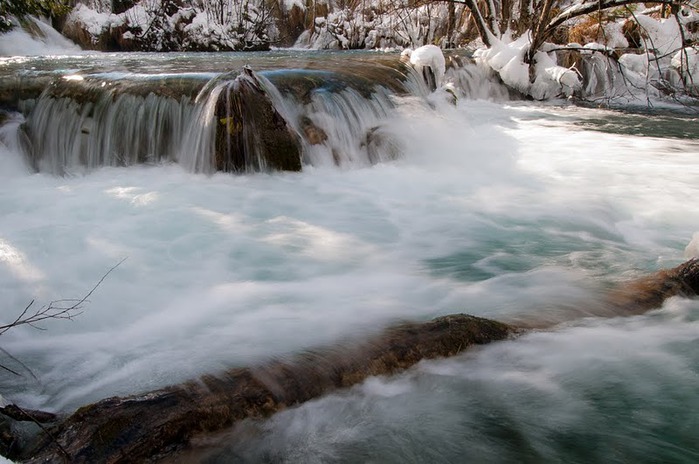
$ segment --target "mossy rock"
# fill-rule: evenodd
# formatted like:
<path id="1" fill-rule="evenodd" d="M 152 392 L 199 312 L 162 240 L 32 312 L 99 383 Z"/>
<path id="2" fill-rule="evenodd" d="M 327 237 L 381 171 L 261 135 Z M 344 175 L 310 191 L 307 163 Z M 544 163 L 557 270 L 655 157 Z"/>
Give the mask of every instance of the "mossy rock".
<path id="1" fill-rule="evenodd" d="M 217 170 L 229 172 L 272 171 L 298 171 L 302 170 L 301 157 L 301 146 L 299 137 L 275 107 L 256 79 L 251 71 L 247 71 L 231 82 L 224 84 L 216 106 L 216 123 L 215 165 Z"/>

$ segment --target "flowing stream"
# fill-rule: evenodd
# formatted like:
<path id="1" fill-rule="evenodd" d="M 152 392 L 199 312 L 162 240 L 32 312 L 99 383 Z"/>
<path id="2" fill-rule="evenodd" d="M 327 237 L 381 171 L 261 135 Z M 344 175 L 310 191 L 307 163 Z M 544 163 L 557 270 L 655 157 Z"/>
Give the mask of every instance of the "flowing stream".
<path id="1" fill-rule="evenodd" d="M 46 93 L 19 101 L 0 128 L 0 285 L 2 321 L 10 321 L 32 300 L 36 307 L 86 295 L 107 271 L 125 258 L 90 295 L 82 313 L 71 321 L 48 320 L 39 325 L 46 331 L 21 326 L 2 335 L 2 363 L 23 375 L 0 374 L 2 397 L 28 407 L 66 412 L 108 396 L 139 393 L 234 366 L 243 366 L 344 340 L 362 339 L 395 322 L 462 312 L 504 321 L 555 320 L 573 310 L 582 317 L 555 328 L 477 349 L 451 359 L 425 362 L 397 377 L 370 379 L 360 385 L 283 412 L 265 421 L 246 421 L 216 439 L 216 446 L 189 457 L 199 462 L 343 462 L 604 463 L 699 462 L 699 301 L 675 298 L 646 315 L 627 318 L 584 318 L 585 310 L 615 284 L 680 262 L 699 251 L 699 184 L 699 135 L 696 115 L 675 112 L 637 113 L 508 100 L 508 93 L 475 67 L 452 71 L 459 99 L 444 92 L 430 93 L 416 73 L 383 57 L 366 59 L 364 54 L 277 52 L 267 54 L 155 55 L 86 55 L 0 59 L 5 89 L 26 88 L 70 75 L 124 89 L 129 81 L 159 80 L 164 89 L 179 81 L 182 95 L 148 114 L 146 96 L 129 91 L 121 109 L 122 122 L 94 116 L 87 130 L 84 105 L 69 117 L 52 107 L 37 117 Z M 324 145 L 302 141 L 303 170 L 296 172 L 213 173 L 200 158 L 211 140 L 193 141 L 202 90 L 225 73 L 237 74 L 249 63 L 294 131 L 306 117 L 327 134 Z M 384 138 L 372 156 L 365 138 L 379 129 Z M 100 126 L 105 134 L 100 145 L 85 145 Z M 152 141 L 166 131 L 170 138 L 132 145 L 135 136 Z M 403 76 L 372 85 L 376 74 Z M 27 139 L 44 161 L 32 162 Z M 69 132 L 89 136 L 75 143 Z M 178 114 L 164 122 L 156 114 Z"/>

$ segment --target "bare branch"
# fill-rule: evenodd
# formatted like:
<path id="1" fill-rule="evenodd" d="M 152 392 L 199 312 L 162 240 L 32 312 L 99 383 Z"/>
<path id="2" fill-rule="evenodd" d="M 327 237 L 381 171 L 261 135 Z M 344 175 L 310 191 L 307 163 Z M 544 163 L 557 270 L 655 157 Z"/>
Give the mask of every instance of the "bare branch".
<path id="1" fill-rule="evenodd" d="M 82 306 L 112 271 L 122 264 L 128 258 L 124 258 L 105 273 L 97 283 L 93 286 L 89 292 L 79 299 L 64 299 L 51 301 L 48 305 L 43 306 L 31 313 L 30 308 L 35 304 L 33 299 L 16 318 L 10 324 L 0 325 L 0 336 L 11 328 L 23 325 L 28 325 L 39 330 L 45 330 L 35 324 L 48 319 L 64 319 L 71 320 L 78 315 L 82 313 Z"/>
<path id="2" fill-rule="evenodd" d="M 634 0 L 593 0 L 577 4 L 568 8 L 550 20 L 543 34 L 544 40 L 552 35 L 556 28 L 567 21 L 576 17 L 607 9 L 639 3 Z M 657 3 L 672 5 L 677 3 L 677 0 L 658 0 Z"/>

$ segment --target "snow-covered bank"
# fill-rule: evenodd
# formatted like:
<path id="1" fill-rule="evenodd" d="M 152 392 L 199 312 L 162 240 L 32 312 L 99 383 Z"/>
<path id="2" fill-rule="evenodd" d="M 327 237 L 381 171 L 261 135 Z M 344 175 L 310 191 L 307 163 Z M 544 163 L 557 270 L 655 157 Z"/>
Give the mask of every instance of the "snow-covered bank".
<path id="1" fill-rule="evenodd" d="M 633 20 L 641 30 L 640 39 L 644 48 L 624 53 L 629 41 L 622 34 L 621 22 L 607 24 L 600 42 L 557 44 L 543 43 L 528 63 L 528 54 L 532 45 L 531 36 L 526 34 L 514 39 L 508 33 L 499 38 L 492 36 L 490 46 L 476 50 L 476 57 L 497 72 L 506 85 L 538 100 L 575 96 L 584 99 L 608 99 L 623 98 L 628 100 L 652 98 L 698 96 L 699 61 L 697 47 L 685 45 L 696 43 L 699 17 L 692 9 L 685 8 L 674 18 L 659 19 L 643 14 L 634 15 Z M 616 46 L 622 46 L 622 52 L 617 51 Z"/>
<path id="2" fill-rule="evenodd" d="M 699 16 L 695 0 L 673 9 L 634 4 L 623 10 L 614 9 L 612 0 L 607 1 L 599 14 L 577 14 L 591 11 L 587 2 L 554 2 L 562 12 L 555 17 L 552 12 L 547 20 L 553 29 L 541 41 L 527 16 L 515 10 L 508 13 L 499 10 L 497 17 L 512 17 L 508 27 L 497 21 L 477 27 L 479 16 L 464 5 L 429 2 L 417 4 L 406 1 L 388 3 L 378 0 L 351 3 L 329 1 L 305 2 L 287 0 L 216 3 L 208 0 L 195 4 L 177 4 L 170 0 L 151 0 L 124 4 L 129 7 L 115 12 L 103 3 L 83 1 L 77 4 L 64 21 L 62 32 L 85 48 L 114 51 L 198 51 L 263 50 L 280 46 L 317 49 L 413 49 L 426 45 L 444 47 L 465 46 L 474 51 L 481 62 L 493 69 L 507 86 L 523 94 L 539 100 L 572 96 L 586 100 L 606 100 L 681 99 L 698 97 L 699 51 Z M 1 37 L 0 53 L 6 55 L 44 53 L 74 49 L 71 45 L 52 36 L 35 44 L 19 28 Z"/>
<path id="3" fill-rule="evenodd" d="M 64 31 L 88 48 L 134 50 L 229 50 L 262 49 L 280 44 L 314 49 L 395 48 L 416 48 L 428 44 L 472 47 L 481 61 L 498 73 L 503 82 L 512 89 L 539 100 L 573 96 L 588 100 L 622 98 L 627 100 L 696 97 L 699 62 L 696 44 L 699 37 L 699 17 L 692 2 L 682 6 L 675 15 L 664 17 L 660 8 L 647 8 L 642 4 L 630 5 L 628 10 L 597 17 L 593 15 L 571 16 L 558 35 L 549 37 L 550 43 L 533 43 L 534 31 L 503 28 L 494 23 L 487 36 L 488 47 L 478 46 L 478 33 L 474 25 L 474 14 L 463 5 L 428 3 L 417 5 L 399 3 L 389 6 L 378 0 L 373 0 L 352 6 L 331 2 L 306 3 L 295 1 L 233 3 L 231 9 L 224 12 L 214 9 L 212 3 L 204 2 L 198 6 L 176 7 L 164 0 L 141 2 L 119 14 L 79 3 L 68 17 Z M 585 7 L 586 3 L 569 3 L 561 14 Z M 524 17 L 514 12 L 513 20 L 524 21 Z M 536 53 L 529 57 L 532 45 L 537 47 Z"/>

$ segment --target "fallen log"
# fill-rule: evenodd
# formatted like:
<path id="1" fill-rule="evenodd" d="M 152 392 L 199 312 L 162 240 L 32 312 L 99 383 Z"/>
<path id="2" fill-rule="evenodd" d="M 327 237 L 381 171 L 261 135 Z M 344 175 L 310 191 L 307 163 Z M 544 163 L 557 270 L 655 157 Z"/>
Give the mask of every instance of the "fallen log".
<path id="1" fill-rule="evenodd" d="M 328 349 L 305 352 L 290 359 L 273 361 L 256 367 L 233 369 L 216 376 L 206 375 L 197 380 L 134 396 L 109 398 L 81 408 L 62 422 L 39 436 L 34 444 L 27 448 L 22 458 L 29 462 L 115 463 L 124 462 L 154 462 L 183 452 L 194 438 L 224 430 L 243 418 L 262 418 L 341 388 L 352 386 L 373 375 L 390 375 L 404 370 L 421 360 L 452 356 L 472 346 L 509 338 L 523 332 L 519 327 L 461 313 L 438 318 L 424 323 L 407 323 L 388 329 L 374 339 L 350 346 L 339 345 Z M 608 295 L 605 315 L 629 315 L 638 314 L 660 306 L 665 299 L 674 296 L 696 296 L 699 292 L 699 261 L 691 260 L 677 267 L 629 283 Z"/>
<path id="2" fill-rule="evenodd" d="M 335 390 L 353 385 L 373 375 L 392 374 L 408 368 L 424 358 L 435 358 L 455 355 L 470 346 L 507 338 L 517 331 L 512 327 L 498 322 L 466 315 L 451 315 L 420 324 L 410 323 L 391 328 L 375 339 L 353 347 L 338 347 L 328 350 L 303 353 L 289 361 L 276 361 L 253 368 L 233 369 L 216 376 L 204 376 L 198 380 L 136 396 L 109 398 L 81 408 L 39 440 L 24 457 L 32 462 L 61 461 L 62 449 L 73 463 L 105 463 L 154 461 L 184 448 L 191 439 L 199 434 L 220 431 L 245 418 L 260 418 Z"/>

